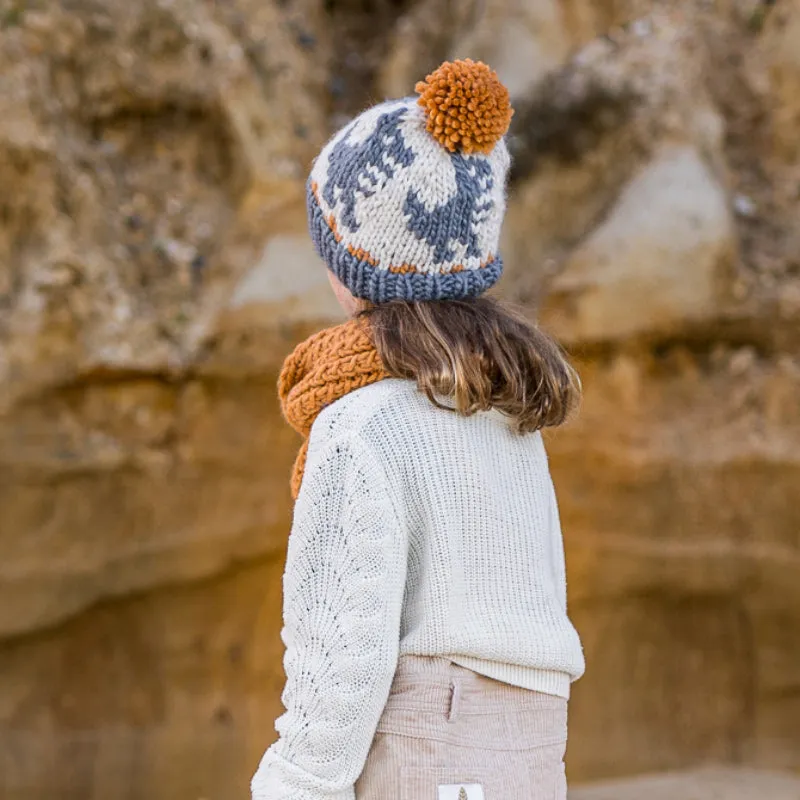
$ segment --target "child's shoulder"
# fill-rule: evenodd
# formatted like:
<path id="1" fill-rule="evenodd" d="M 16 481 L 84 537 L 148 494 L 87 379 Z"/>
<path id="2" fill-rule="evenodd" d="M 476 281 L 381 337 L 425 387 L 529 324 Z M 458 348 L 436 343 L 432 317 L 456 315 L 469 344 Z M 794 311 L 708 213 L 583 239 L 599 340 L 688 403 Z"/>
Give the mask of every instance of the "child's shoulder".
<path id="1" fill-rule="evenodd" d="M 345 395 L 321 411 L 313 425 L 311 435 L 312 440 L 329 440 L 351 433 L 361 432 L 377 423 L 386 422 L 409 403 L 418 402 L 419 393 L 413 381 L 390 378 L 379 381 L 358 389 Z"/>

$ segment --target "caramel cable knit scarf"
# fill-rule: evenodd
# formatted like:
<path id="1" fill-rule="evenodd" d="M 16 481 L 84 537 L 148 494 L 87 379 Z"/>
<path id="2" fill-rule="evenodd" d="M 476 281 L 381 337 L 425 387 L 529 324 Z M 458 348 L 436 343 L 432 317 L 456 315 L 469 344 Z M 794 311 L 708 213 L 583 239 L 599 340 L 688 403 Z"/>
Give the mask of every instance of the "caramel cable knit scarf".
<path id="1" fill-rule="evenodd" d="M 294 464 L 291 480 L 292 497 L 296 500 L 301 484 L 307 455 L 308 439 L 313 422 L 323 409 L 350 392 L 388 377 L 370 336 L 368 324 L 363 320 L 355 319 L 319 332 L 300 344 L 285 361 L 279 378 L 278 391 L 283 412 L 289 424 L 305 438 Z"/>

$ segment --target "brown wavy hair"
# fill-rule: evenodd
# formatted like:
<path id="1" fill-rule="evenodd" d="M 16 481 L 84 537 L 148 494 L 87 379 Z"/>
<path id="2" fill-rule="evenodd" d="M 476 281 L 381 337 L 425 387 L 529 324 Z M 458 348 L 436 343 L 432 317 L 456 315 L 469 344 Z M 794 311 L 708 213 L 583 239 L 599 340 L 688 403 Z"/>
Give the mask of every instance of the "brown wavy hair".
<path id="1" fill-rule="evenodd" d="M 580 380 L 560 346 L 520 313 L 496 299 L 484 296 L 475 299 L 435 301 L 412 303 L 398 301 L 364 307 L 359 316 L 368 318 L 376 347 L 386 370 L 393 377 L 415 380 L 419 388 L 435 405 L 466 415 L 495 408 L 508 416 L 516 432 L 526 433 L 562 424 L 577 407 L 580 397 Z M 455 407 L 444 405 L 439 398 L 447 398 Z"/>

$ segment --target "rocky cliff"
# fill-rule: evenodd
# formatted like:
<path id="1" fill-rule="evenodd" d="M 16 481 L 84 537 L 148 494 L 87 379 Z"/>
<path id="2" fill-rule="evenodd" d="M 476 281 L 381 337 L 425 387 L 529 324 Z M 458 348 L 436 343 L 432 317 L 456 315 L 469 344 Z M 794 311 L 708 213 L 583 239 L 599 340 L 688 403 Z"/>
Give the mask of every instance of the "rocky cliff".
<path id="1" fill-rule="evenodd" d="M 470 55 L 493 64 L 511 90 L 517 110 L 510 142 L 516 156 L 504 245 L 507 267 L 502 290 L 560 337 L 578 360 L 586 390 L 581 417 L 548 438 L 566 535 L 572 612 L 584 639 L 589 670 L 574 692 L 569 768 L 576 780 L 713 761 L 800 769 L 800 465 L 800 1 L 473 0 L 140 0 L 4 0 L 0 10 L 0 470 L 0 797 L 184 798 L 242 796 L 280 707 L 280 578 L 290 510 L 287 475 L 298 442 L 280 419 L 273 388 L 281 358 L 302 335 L 339 317 L 305 233 L 303 181 L 311 158 L 330 132 L 374 98 L 410 93 L 415 80 L 444 58 Z"/>

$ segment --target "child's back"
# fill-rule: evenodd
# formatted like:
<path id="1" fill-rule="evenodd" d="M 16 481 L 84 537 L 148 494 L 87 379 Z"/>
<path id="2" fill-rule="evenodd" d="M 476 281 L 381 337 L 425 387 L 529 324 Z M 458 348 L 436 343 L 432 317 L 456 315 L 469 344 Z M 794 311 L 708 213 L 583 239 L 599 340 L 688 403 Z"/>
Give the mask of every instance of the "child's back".
<path id="1" fill-rule="evenodd" d="M 384 380 L 353 392 L 321 413 L 311 432 L 308 470 L 317 458 L 325 458 L 354 438 L 364 450 L 365 487 L 353 490 L 350 500 L 356 508 L 365 503 L 360 491 L 375 492 L 389 509 L 405 565 L 396 564 L 397 574 L 387 574 L 390 564 L 385 561 L 379 592 L 406 572 L 404 604 L 400 629 L 400 654 L 443 655 L 484 675 L 527 688 L 569 697 L 569 683 L 584 671 L 580 641 L 566 614 L 566 586 L 562 540 L 554 491 L 540 433 L 517 435 L 498 411 L 482 412 L 466 417 L 434 407 L 411 381 Z M 320 503 L 311 486 L 297 503 Z"/>

